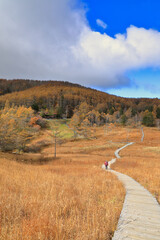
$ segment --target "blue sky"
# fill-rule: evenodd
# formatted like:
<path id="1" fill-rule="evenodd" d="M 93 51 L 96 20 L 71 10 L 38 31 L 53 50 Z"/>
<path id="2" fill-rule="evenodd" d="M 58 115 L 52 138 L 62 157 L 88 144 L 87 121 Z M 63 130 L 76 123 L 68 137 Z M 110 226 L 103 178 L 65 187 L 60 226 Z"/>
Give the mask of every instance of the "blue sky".
<path id="1" fill-rule="evenodd" d="M 160 97 L 160 1 L 158 0 L 53 0 L 29 0 L 25 1 L 19 0 L 0 0 L 0 78 L 15 79 L 17 78 L 41 80 L 59 80 L 68 81 L 90 87 L 96 88 L 116 95 L 130 97 Z"/>
<path id="2" fill-rule="evenodd" d="M 85 0 L 83 1 L 86 5 L 87 13 L 87 18 L 90 25 L 93 30 L 103 33 L 106 33 L 110 36 L 114 37 L 118 33 L 125 33 L 127 28 L 131 25 L 141 28 L 142 27 L 146 29 L 152 29 L 160 31 L 160 13 L 159 15 L 160 7 L 160 1 L 158 0 L 103 0 Z M 142 69 L 139 69 L 135 71 L 131 71 L 126 74 L 131 80 L 133 82 L 130 86 L 126 87 L 112 88 L 106 89 L 101 88 L 102 90 L 106 90 L 107 92 L 121 96 L 132 97 L 148 97 L 152 98 L 156 97 L 160 98 L 160 68 L 146 68 Z M 107 26 L 105 30 L 103 27 L 97 25 L 96 19 L 101 19 Z"/>
<path id="3" fill-rule="evenodd" d="M 147 29 L 152 28 L 160 31 L 160 16 L 159 12 L 160 8 L 160 0 L 85 0 L 83 1 L 86 5 L 86 9 L 88 6 L 87 18 L 93 30 L 102 31 L 102 29 L 98 28 L 96 24 L 96 18 L 102 19 L 102 20 L 107 23 L 108 27 L 106 31 L 111 37 L 118 33 L 124 33 L 129 26 L 132 25 L 139 27 L 143 27 Z"/>

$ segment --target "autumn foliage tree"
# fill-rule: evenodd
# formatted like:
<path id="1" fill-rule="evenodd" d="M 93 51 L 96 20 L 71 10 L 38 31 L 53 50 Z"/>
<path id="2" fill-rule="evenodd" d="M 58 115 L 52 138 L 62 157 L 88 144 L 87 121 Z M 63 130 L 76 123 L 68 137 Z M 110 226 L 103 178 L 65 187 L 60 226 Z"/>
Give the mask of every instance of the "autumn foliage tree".
<path id="1" fill-rule="evenodd" d="M 4 150 L 9 150 L 18 149 L 19 151 L 24 149 L 26 144 L 32 137 L 37 131 L 40 128 L 34 126 L 30 124 L 30 122 L 33 116 L 33 111 L 31 108 L 27 108 L 23 106 L 19 107 L 14 106 L 10 107 L 8 102 L 7 101 L 4 108 L 0 113 L 0 126 L 1 124 L 0 133 L 0 149 L 6 151 Z"/>
<path id="2" fill-rule="evenodd" d="M 71 119 L 69 126 L 73 131 L 74 133 L 74 138 L 77 138 L 80 124 L 79 117 L 79 115 L 77 111 L 76 110 L 72 118 Z"/>
<path id="3" fill-rule="evenodd" d="M 100 114 L 99 111 L 92 109 L 91 106 L 84 102 L 80 104 L 80 105 L 74 112 L 74 114 L 70 122 L 70 127 L 74 130 L 74 134 L 75 138 L 77 135 L 82 135 L 87 138 L 92 136 L 94 131 L 91 130 L 93 130 L 92 127 L 96 125 L 97 127 L 106 123 L 106 114 L 102 112 Z"/>
<path id="4" fill-rule="evenodd" d="M 127 117 L 124 113 L 121 117 L 121 123 L 124 127 L 126 125 L 127 121 Z"/>
<path id="5" fill-rule="evenodd" d="M 149 112 L 149 110 L 146 110 L 144 114 L 142 123 L 146 126 L 150 126 L 151 127 L 155 125 L 155 121 L 154 116 L 152 112 Z"/>
<path id="6" fill-rule="evenodd" d="M 159 120 L 160 118 L 160 107 L 158 107 L 156 111 L 156 116 Z"/>

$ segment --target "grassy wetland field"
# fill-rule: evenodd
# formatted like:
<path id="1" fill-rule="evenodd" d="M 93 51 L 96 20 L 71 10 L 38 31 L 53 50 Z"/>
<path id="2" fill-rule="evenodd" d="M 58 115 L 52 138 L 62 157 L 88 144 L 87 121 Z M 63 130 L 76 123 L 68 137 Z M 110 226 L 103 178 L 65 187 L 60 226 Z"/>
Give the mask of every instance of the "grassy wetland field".
<path id="1" fill-rule="evenodd" d="M 54 143 L 47 147 L 43 148 L 41 154 L 44 159 L 49 159 L 49 162 L 39 162 L 37 154 L 32 153 L 19 155 L 17 163 L 17 154 L 1 153 L 0 158 L 0 207 L 1 211 L 0 224 L 0 233 L 1 239 L 110 239 L 116 227 L 121 210 L 125 193 L 122 185 L 115 176 L 102 170 L 101 166 L 104 161 L 111 158 L 115 150 L 120 144 L 108 143 L 108 136 L 104 134 L 104 128 L 96 128 L 96 139 L 78 139 L 75 141 L 67 136 L 71 135 L 71 130 L 60 123 L 59 128 L 63 130 L 67 139 L 62 139 L 65 141 L 57 146 L 57 158 L 54 160 Z M 38 141 L 44 142 L 50 141 L 50 135 L 48 129 L 37 139 L 32 142 L 35 147 Z M 29 158 L 34 159 L 34 164 L 30 164 Z"/>
<path id="2" fill-rule="evenodd" d="M 7 153 L 0 153 L 0 239 L 41 239 L 79 239 L 87 240 L 92 239 L 111 239 L 115 230 L 120 214 L 122 208 L 125 195 L 125 191 L 122 185 L 115 176 L 108 172 L 102 170 L 101 166 L 105 160 L 111 160 L 114 156 L 114 151 L 128 142 L 135 142 L 135 144 L 123 150 L 120 154 L 122 158 L 118 160 L 112 167 L 118 171 L 129 175 L 146 187 L 160 202 L 160 183 L 158 178 L 160 171 L 160 164 L 159 160 L 160 148 L 159 140 L 160 132 L 155 128 L 144 128 L 145 135 L 144 142 L 141 142 L 141 129 L 133 128 L 109 126 L 108 128 L 104 127 L 95 127 L 94 130 L 95 137 L 89 139 L 81 138 L 73 139 L 73 130 L 61 121 L 56 122 L 57 131 L 61 133 L 61 141 L 57 143 L 57 158 L 54 158 L 54 141 L 52 142 L 50 130 L 43 130 L 38 138 L 34 139 L 31 144 L 35 147 L 40 143 L 50 143 L 42 148 L 39 154 L 35 153 L 25 153 L 20 155 Z M 56 124 L 53 120 L 51 124 Z M 30 157 L 33 161 L 29 161 Z"/>

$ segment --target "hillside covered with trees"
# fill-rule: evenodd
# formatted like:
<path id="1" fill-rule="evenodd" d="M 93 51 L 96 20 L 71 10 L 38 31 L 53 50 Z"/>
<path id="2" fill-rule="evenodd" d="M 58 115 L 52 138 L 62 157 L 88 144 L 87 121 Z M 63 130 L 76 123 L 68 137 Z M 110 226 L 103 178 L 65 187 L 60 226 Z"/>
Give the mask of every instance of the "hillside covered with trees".
<path id="1" fill-rule="evenodd" d="M 62 82 L 56 81 L 39 81 L 39 80 L 17 79 L 12 80 L 0 79 L 0 95 L 3 95 L 9 93 L 22 91 L 33 87 L 42 85 L 46 84 L 51 83 L 55 85 L 62 85 Z M 74 84 L 67 82 L 63 82 L 63 85 L 68 85 L 72 86 Z M 77 86 L 81 86 L 79 85 L 77 84 Z"/>
<path id="2" fill-rule="evenodd" d="M 7 100 L 8 100 L 10 105 L 30 107 L 36 112 L 39 112 L 42 117 L 51 118 L 70 118 L 78 114 L 79 110 L 83 114 L 83 109 L 90 123 L 90 124 L 106 122 L 117 122 L 123 124 L 123 125 L 133 123 L 142 123 L 145 125 L 152 126 L 159 123 L 160 115 L 160 100 L 157 98 L 153 99 L 141 98 L 137 99 L 131 98 L 122 98 L 89 88 L 83 87 L 77 84 L 73 84 L 68 82 L 54 81 L 44 81 L 22 80 L 4 80 L 0 80 L 0 90 L 1 94 L 0 99 L 0 108 L 3 109 Z M 99 121 L 95 119 L 100 119 Z"/>

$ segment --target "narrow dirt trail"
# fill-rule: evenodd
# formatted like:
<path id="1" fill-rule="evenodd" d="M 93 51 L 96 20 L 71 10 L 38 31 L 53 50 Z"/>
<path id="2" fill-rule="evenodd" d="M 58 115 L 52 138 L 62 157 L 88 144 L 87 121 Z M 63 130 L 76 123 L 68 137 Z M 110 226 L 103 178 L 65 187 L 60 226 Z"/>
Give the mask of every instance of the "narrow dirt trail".
<path id="1" fill-rule="evenodd" d="M 122 174 L 113 170 L 108 170 L 116 175 L 125 187 L 126 191 L 126 195 L 123 207 L 118 224 L 117 228 L 112 239 L 113 240 L 160 240 L 160 207 L 156 199 L 152 196 L 150 192 L 146 190 L 143 186 L 130 177 L 124 174 Z M 115 162 L 117 158 L 120 158 L 119 153 L 121 150 L 133 144 L 134 143 L 130 143 L 119 149 L 115 153 L 116 158 L 111 160 L 109 163 L 109 167 Z"/>

